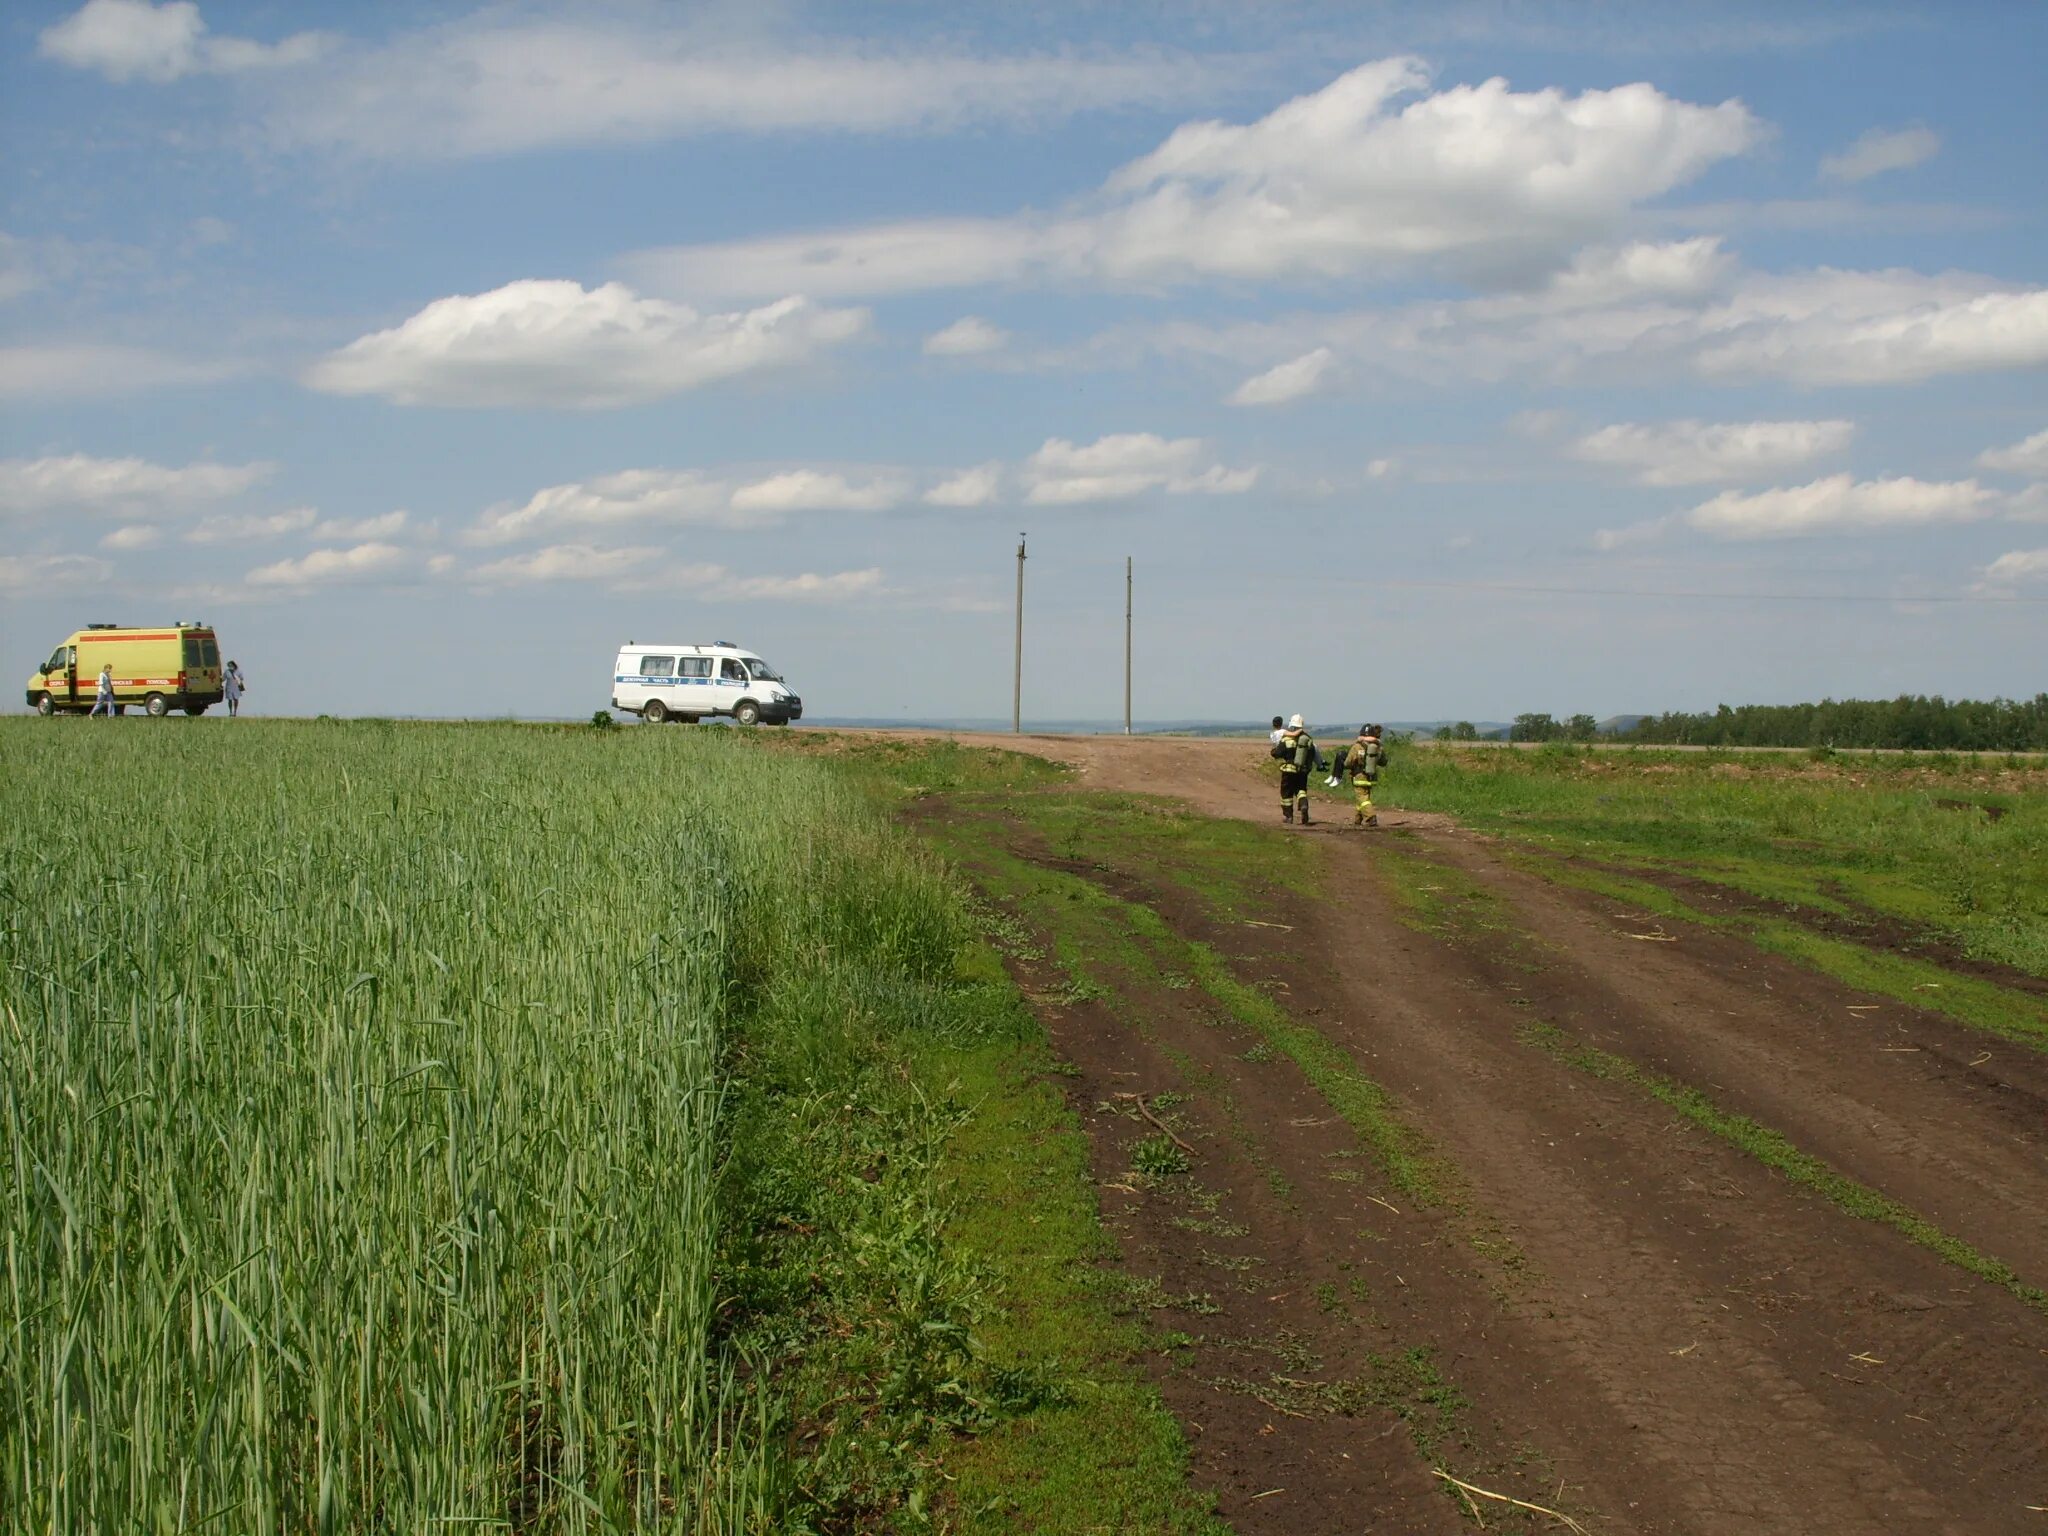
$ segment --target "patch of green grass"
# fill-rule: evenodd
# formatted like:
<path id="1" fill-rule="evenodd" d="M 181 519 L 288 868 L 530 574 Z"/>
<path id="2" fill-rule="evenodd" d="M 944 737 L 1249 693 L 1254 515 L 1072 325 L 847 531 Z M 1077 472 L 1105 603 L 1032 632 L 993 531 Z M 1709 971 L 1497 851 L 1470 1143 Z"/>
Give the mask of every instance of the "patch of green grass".
<path id="1" fill-rule="evenodd" d="M 1681 753 L 1650 749 L 1505 751 L 1419 746 L 1402 752 L 1379 792 L 1388 805 L 1450 812 L 1469 826 L 1542 848 L 1681 873 L 1823 913 L 1844 913 L 1852 901 L 1897 920 L 1926 927 L 1972 956 L 2048 976 L 2048 775 L 2038 765 L 2014 769 L 1995 757 L 1862 754 L 1815 760 L 1799 753 Z"/>
<path id="2" fill-rule="evenodd" d="M 2006 1264 L 1981 1253 L 1887 1196 L 1839 1172 L 1824 1160 L 1802 1150 L 1778 1132 L 1718 1105 L 1701 1091 L 1577 1039 L 1553 1025 L 1538 1021 L 1523 1025 L 1521 1037 L 1571 1067 L 1594 1077 L 1627 1083 L 1672 1108 L 1690 1122 L 1734 1146 L 1793 1183 L 1810 1190 L 1852 1216 L 1884 1226 L 1973 1275 L 2005 1289 L 2033 1308 L 2048 1313 L 2048 1292 L 2025 1282 Z"/>
<path id="3" fill-rule="evenodd" d="M 2036 1050 L 2048 1051 L 2048 1008 L 2029 995 L 1920 959 L 1820 934 L 1792 920 L 1742 911 L 1709 912 L 1654 883 L 1525 853 L 1515 858 L 1516 865 L 1560 885 L 1587 890 L 1661 917 L 1741 933 L 1756 945 L 1860 990 L 1889 997 Z"/>

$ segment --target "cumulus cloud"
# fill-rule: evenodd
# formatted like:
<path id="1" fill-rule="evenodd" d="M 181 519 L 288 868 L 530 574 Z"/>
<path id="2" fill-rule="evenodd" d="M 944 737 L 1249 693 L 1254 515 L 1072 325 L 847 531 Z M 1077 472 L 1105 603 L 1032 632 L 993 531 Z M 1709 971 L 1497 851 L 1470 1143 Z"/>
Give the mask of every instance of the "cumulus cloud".
<path id="1" fill-rule="evenodd" d="M 342 58 L 278 104 L 274 127 L 289 142 L 344 147 L 375 155 L 440 158 L 503 154 L 560 144 L 654 141 L 708 133 L 947 132 L 977 121 L 1032 122 L 1125 105 L 1161 107 L 1209 90 L 1222 65 L 1182 55 L 1054 54 L 992 57 L 959 50 L 742 46 L 669 21 L 584 20 L 587 10 L 568 19 L 527 22 L 481 17 L 403 35 L 385 47 Z"/>
<path id="2" fill-rule="evenodd" d="M 41 592 L 96 584 L 109 578 L 113 570 L 107 561 L 90 556 L 69 554 L 57 555 L 0 556 L 0 591 Z"/>
<path id="3" fill-rule="evenodd" d="M 1630 469 L 1641 483 L 1663 487 L 1763 478 L 1845 450 L 1855 435 L 1854 423 L 1842 420 L 1717 423 L 1683 420 L 1660 424 L 1616 423 L 1580 437 L 1570 450 L 1581 461 Z"/>
<path id="4" fill-rule="evenodd" d="M 985 354 L 1001 350 L 1009 343 L 1009 333 L 977 316 L 969 315 L 926 337 L 921 350 L 928 356 L 960 356 Z"/>
<path id="5" fill-rule="evenodd" d="M 1570 95 L 1555 89 L 1516 93 L 1501 79 L 1435 91 L 1418 59 L 1392 58 L 1364 65 L 1250 123 L 1194 122 L 1177 128 L 1157 149 L 1121 168 L 1092 197 L 1057 216 L 924 220 L 642 253 L 632 266 L 651 287 L 696 294 L 881 293 L 963 284 L 1048 280 L 1151 286 L 1206 280 L 1331 279 L 1457 265 L 1469 271 L 1527 273 L 1617 225 L 1634 209 L 1758 142 L 1762 126 L 1738 100 L 1705 107 L 1678 101 L 1643 83 Z"/>
<path id="6" fill-rule="evenodd" d="M 1301 313 L 1273 322 L 1207 326 L 1180 321 L 1145 332 L 1113 332 L 1082 353 L 1112 360 L 1140 345 L 1263 368 L 1321 345 L 1362 376 L 1408 378 L 1439 386 L 1467 381 L 1640 382 L 1690 376 L 1720 383 L 1775 379 L 1804 384 L 1893 385 L 1949 374 L 2048 365 L 2048 289 L 2019 289 L 1974 274 L 1820 269 L 1774 275 L 1744 270 L 1711 238 L 1585 250 L 1552 278 L 1529 289 L 1334 313 Z"/>
<path id="7" fill-rule="evenodd" d="M 2008 587 L 2021 582 L 2048 581 L 2048 547 L 2039 549 L 2011 551 L 2001 555 L 1984 568 L 1981 574 L 1980 587 Z"/>
<path id="8" fill-rule="evenodd" d="M 0 459 L 0 513 L 26 516 L 60 510 L 106 513 L 133 512 L 144 509 L 179 508 L 238 495 L 273 472 L 275 466 L 262 461 L 238 465 L 196 463 L 176 469 L 133 457 L 106 459 L 76 454 L 32 459 Z"/>
<path id="9" fill-rule="evenodd" d="M 1301 356 L 1275 366 L 1244 381 L 1229 397 L 1229 403 L 1237 405 L 1273 405 L 1287 403 L 1313 393 L 1322 387 L 1337 371 L 1334 353 L 1327 347 L 1320 347 Z"/>
<path id="10" fill-rule="evenodd" d="M 1926 482 L 1906 477 L 1857 482 L 1846 472 L 1799 486 L 1776 488 L 1754 493 L 1726 491 L 1678 516 L 1596 534 L 1595 547 L 1608 551 L 1639 543 L 1676 528 L 1686 528 L 1728 541 L 1774 540 L 1818 535 L 1897 531 L 1981 520 L 1996 511 L 1998 497 L 1974 481 Z"/>
<path id="11" fill-rule="evenodd" d="M 186 542 L 204 545 L 238 544 L 264 542 L 312 529 L 319 515 L 313 508 L 301 507 L 272 514 L 232 515 L 214 515 L 202 519 L 182 535 Z"/>
<path id="12" fill-rule="evenodd" d="M 116 344 L 58 343 L 0 347 L 0 400 L 40 400 L 123 396 L 157 388 L 203 384 L 218 381 L 234 372 L 232 365 L 180 359 L 155 350 Z"/>
<path id="13" fill-rule="evenodd" d="M 1147 492 L 1232 494 L 1248 490 L 1256 479 L 1257 469 L 1230 470 L 1213 461 L 1208 445 L 1198 438 L 1167 440 L 1152 433 L 1109 435 L 1083 446 L 1061 438 L 1049 438 L 1024 465 L 1028 501 L 1037 504 L 1067 504 L 1124 499 Z"/>
<path id="14" fill-rule="evenodd" d="M 147 0 L 89 0 L 80 10 L 40 32 L 37 50 L 47 58 L 121 82 L 138 78 L 165 83 L 194 73 L 228 74 L 307 63 L 326 51 L 332 39 L 321 33 L 300 33 L 272 45 L 241 38 L 209 35 L 198 6 L 190 0 L 168 0 L 158 5 Z"/>
<path id="15" fill-rule="evenodd" d="M 286 559 L 251 570 L 245 579 L 250 586 L 262 588 L 307 588 L 374 583 L 387 580 L 416 578 L 424 573 L 425 566 L 417 553 L 385 542 L 374 541 L 339 549 L 317 549 L 299 558 Z"/>
<path id="16" fill-rule="evenodd" d="M 332 393 L 381 396 L 401 404 L 486 407 L 603 408 L 641 403 L 742 374 L 800 363 L 863 332 L 868 318 L 865 310 L 823 308 L 796 296 L 750 311 L 707 315 L 685 305 L 643 298 L 618 282 L 587 291 L 572 280 L 521 280 L 481 295 L 458 295 L 435 301 L 395 328 L 366 335 L 319 362 L 306 377 L 311 387 Z"/>
<path id="17" fill-rule="evenodd" d="M 734 512 L 776 514 L 804 511 L 879 511 L 901 503 L 908 489 L 899 478 L 881 477 L 856 485 L 840 474 L 801 469 L 780 473 L 734 489 L 729 502 Z"/>
<path id="18" fill-rule="evenodd" d="M 928 504 L 943 507 L 968 508 L 986 505 L 997 499 L 1002 481 L 1003 469 L 1000 463 L 990 462 L 971 468 L 945 478 L 925 492 L 922 499 Z"/>
<path id="19" fill-rule="evenodd" d="M 1866 132 L 1846 151 L 1824 157 L 1820 165 L 1821 176 L 1831 180 L 1854 183 L 1888 172 L 1912 168 L 1934 158 L 1941 146 L 1940 136 L 1923 125 L 1900 130 L 1873 129 Z"/>
<path id="20" fill-rule="evenodd" d="M 109 532 L 98 541 L 100 548 L 113 552 L 130 552 L 150 548 L 160 543 L 163 537 L 163 530 L 155 525 L 136 524 L 123 526 Z"/>
<path id="21" fill-rule="evenodd" d="M 1978 456 L 1977 463 L 1983 468 L 2034 477 L 2048 478 L 2048 429 L 2003 449 L 1987 450 Z"/>
<path id="22" fill-rule="evenodd" d="M 551 546 L 486 564 L 470 572 L 468 580 L 487 587 L 555 582 L 592 582 L 623 590 L 689 591 L 704 600 L 737 600 L 744 599 L 833 601 L 868 594 L 880 589 L 882 574 L 878 568 L 828 574 L 740 575 L 717 563 L 677 563 L 659 546 L 600 548 L 583 543 Z"/>
<path id="23" fill-rule="evenodd" d="M 406 510 L 396 509 L 385 513 L 358 519 L 322 519 L 312 527 L 311 538 L 323 541 L 368 541 L 388 539 L 404 531 L 410 522 L 410 515 Z"/>
<path id="24" fill-rule="evenodd" d="M 491 544 L 562 532 L 600 530 L 640 524 L 740 526 L 755 520 L 731 511 L 727 483 L 694 472 L 640 468 L 541 489 L 521 505 L 501 504 L 486 510 L 468 534 L 469 542 Z"/>

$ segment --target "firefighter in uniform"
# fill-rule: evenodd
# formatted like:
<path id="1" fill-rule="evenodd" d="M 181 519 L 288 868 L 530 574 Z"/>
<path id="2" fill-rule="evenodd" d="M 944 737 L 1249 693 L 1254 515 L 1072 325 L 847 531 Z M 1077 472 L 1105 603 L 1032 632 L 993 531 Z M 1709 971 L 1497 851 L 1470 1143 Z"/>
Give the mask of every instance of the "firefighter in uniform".
<path id="1" fill-rule="evenodd" d="M 1282 763 L 1281 782 L 1281 807 L 1284 821 L 1293 824 L 1298 809 L 1300 825 L 1310 825 L 1308 785 L 1309 774 L 1320 764 L 1320 755 L 1301 715 L 1294 714 L 1272 750 Z"/>
<path id="2" fill-rule="evenodd" d="M 1379 825 L 1372 799 L 1372 789 L 1384 764 L 1384 753 L 1381 742 L 1381 727 L 1375 724 L 1362 725 L 1357 737 L 1346 751 L 1339 765 L 1340 772 L 1348 775 L 1356 793 L 1355 825 L 1373 827 Z"/>

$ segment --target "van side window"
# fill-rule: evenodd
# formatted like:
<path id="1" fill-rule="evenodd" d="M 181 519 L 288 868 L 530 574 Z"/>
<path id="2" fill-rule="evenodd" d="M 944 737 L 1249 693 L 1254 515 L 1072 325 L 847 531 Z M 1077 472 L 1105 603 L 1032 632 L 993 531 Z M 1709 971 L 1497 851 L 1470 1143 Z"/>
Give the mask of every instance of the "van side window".
<path id="1" fill-rule="evenodd" d="M 698 679 L 709 678 L 711 674 L 711 659 L 704 657 L 682 657 L 679 663 L 679 675 L 688 678 Z"/>
<path id="2" fill-rule="evenodd" d="M 60 672 L 65 670 L 68 664 L 69 647 L 60 645 L 53 653 L 43 668 L 45 672 Z"/>
<path id="3" fill-rule="evenodd" d="M 722 679 L 744 683 L 750 680 L 743 665 L 734 658 L 726 658 L 722 662 L 721 671 Z"/>
<path id="4" fill-rule="evenodd" d="M 674 656 L 658 655 L 643 656 L 640 666 L 640 675 L 645 678 L 665 678 L 673 674 L 675 660 Z"/>

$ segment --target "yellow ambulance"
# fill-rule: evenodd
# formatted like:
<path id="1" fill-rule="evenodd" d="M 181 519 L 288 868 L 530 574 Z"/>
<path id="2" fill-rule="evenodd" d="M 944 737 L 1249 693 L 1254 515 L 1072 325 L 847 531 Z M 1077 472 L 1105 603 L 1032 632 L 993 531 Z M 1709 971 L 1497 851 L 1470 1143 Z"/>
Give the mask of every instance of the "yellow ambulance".
<path id="1" fill-rule="evenodd" d="M 138 704 L 152 717 L 161 717 L 178 708 L 195 717 L 223 698 L 222 665 L 216 634 L 210 626 L 179 621 L 162 628 L 131 628 L 95 623 L 71 634 L 27 681 L 27 703 L 45 717 L 67 711 L 86 712 L 94 706 L 101 667 L 111 667 L 117 711 Z"/>

